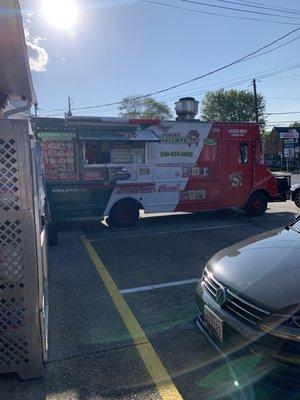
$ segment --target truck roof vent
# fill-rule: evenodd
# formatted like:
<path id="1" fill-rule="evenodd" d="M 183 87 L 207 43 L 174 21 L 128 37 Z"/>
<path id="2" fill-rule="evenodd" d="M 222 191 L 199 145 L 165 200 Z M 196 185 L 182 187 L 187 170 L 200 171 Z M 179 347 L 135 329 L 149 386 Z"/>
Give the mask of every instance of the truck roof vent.
<path id="1" fill-rule="evenodd" d="M 194 99 L 196 98 L 190 97 L 184 97 L 179 99 L 180 100 L 175 103 L 175 109 L 177 116 L 177 120 L 183 121 L 187 121 L 194 120 L 198 112 L 198 108 L 199 102 Z"/>

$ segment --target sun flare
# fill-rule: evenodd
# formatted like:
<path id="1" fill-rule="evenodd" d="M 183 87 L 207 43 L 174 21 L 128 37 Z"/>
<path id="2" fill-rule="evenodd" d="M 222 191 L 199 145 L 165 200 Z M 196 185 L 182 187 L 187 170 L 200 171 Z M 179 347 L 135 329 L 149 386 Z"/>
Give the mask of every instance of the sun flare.
<path id="1" fill-rule="evenodd" d="M 43 0 L 43 14 L 45 18 L 49 23 L 57 28 L 64 30 L 70 31 L 74 26 L 77 20 L 78 14 L 78 8 L 73 0 Z"/>

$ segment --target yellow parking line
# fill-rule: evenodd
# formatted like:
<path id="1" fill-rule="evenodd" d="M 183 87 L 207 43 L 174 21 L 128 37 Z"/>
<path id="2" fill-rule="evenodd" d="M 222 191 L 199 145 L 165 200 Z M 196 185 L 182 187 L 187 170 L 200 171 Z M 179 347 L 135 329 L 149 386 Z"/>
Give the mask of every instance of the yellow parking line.
<path id="1" fill-rule="evenodd" d="M 183 399 L 173 382 L 172 379 L 168 373 L 147 337 L 145 333 L 118 289 L 115 283 L 91 244 L 85 236 L 81 236 L 83 243 L 101 278 L 113 301 L 124 323 L 127 328 L 144 363 L 153 381 L 157 388 L 160 395 L 163 400 L 183 400 Z"/>

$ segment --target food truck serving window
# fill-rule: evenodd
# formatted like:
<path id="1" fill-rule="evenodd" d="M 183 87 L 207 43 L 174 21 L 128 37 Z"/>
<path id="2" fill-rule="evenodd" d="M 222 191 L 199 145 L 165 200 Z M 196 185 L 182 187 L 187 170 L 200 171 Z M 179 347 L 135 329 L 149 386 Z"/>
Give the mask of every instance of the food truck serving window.
<path id="1" fill-rule="evenodd" d="M 87 166 L 113 164 L 144 164 L 146 151 L 145 150 L 145 142 L 122 142 L 96 141 L 84 141 L 84 147 L 85 165 Z"/>

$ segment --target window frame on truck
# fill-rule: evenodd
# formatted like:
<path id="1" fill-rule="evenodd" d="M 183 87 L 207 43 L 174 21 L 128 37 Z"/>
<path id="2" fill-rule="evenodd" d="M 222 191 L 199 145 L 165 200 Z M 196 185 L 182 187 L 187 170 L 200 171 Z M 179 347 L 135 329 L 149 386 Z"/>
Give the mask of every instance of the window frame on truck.
<path id="1" fill-rule="evenodd" d="M 160 138 L 156 135 L 154 131 L 150 129 L 139 129 L 137 125 L 126 126 L 119 126 L 121 125 L 114 126 L 100 125 L 89 127 L 84 125 L 77 127 L 77 137 L 80 144 L 82 147 L 83 158 L 81 167 L 82 169 L 105 168 L 110 167 L 115 168 L 123 166 L 134 167 L 138 168 L 139 167 L 146 166 L 148 160 L 147 143 L 160 142 Z M 143 143 L 144 147 L 144 163 L 113 163 L 91 164 L 87 164 L 85 161 L 85 142 L 91 142 L 89 141 L 116 143 L 120 142 L 123 143 Z"/>
<path id="2" fill-rule="evenodd" d="M 239 143 L 239 163 L 243 165 L 247 165 L 249 161 L 249 144 L 245 142 L 241 142 L 243 143 Z M 246 148 L 246 155 L 244 155 L 242 149 L 245 148 Z"/>
<path id="3" fill-rule="evenodd" d="M 148 153 L 147 148 L 147 141 L 124 141 L 110 140 L 112 141 L 106 140 L 82 140 L 83 152 L 83 168 L 95 168 L 111 166 L 112 167 L 120 167 L 121 165 L 128 166 L 140 166 L 147 165 L 147 157 Z M 119 145 L 130 145 L 132 150 L 136 146 L 143 146 L 142 152 L 143 156 L 142 162 L 128 162 L 124 161 L 120 162 L 111 162 L 111 152 L 113 145 Z M 108 144 L 109 148 L 108 155 L 109 153 L 109 162 L 103 163 L 87 163 L 86 150 L 86 146 L 88 143 L 92 143 L 96 144 L 100 146 L 104 144 Z"/>

